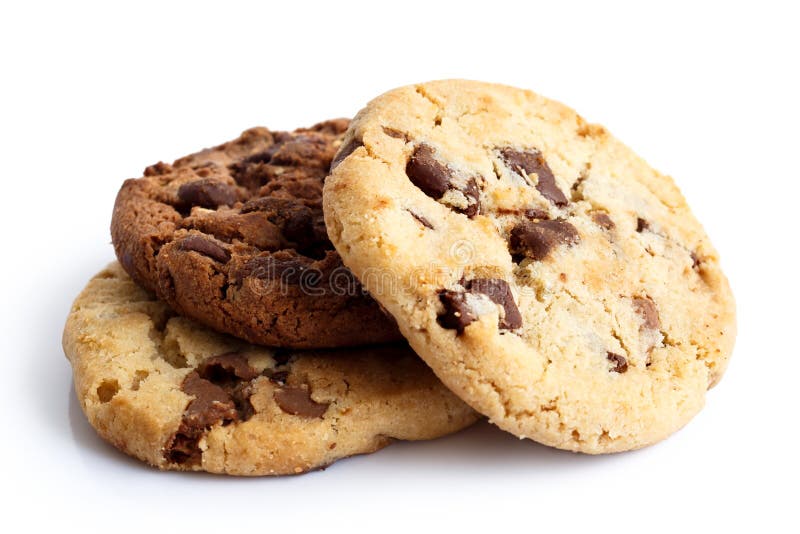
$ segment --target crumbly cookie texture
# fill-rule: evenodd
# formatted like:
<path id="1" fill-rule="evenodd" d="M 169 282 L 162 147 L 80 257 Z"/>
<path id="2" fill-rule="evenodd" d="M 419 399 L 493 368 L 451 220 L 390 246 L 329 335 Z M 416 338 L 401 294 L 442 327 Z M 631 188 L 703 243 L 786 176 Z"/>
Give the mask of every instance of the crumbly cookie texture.
<path id="1" fill-rule="evenodd" d="M 112 217 L 111 234 L 118 260 L 137 282 L 152 291 L 180 313 L 213 328 L 259 344 L 298 348 L 318 348 L 361 345 L 402 339 L 392 320 L 385 315 L 345 267 L 326 236 L 321 205 L 322 183 L 349 121 L 341 118 L 291 132 L 274 132 L 262 127 L 245 131 L 238 139 L 177 160 L 172 165 L 160 163 L 147 168 L 142 178 L 126 180 L 119 192 Z"/>
<path id="2" fill-rule="evenodd" d="M 167 306 L 137 286 L 116 262 L 95 276 L 73 304 L 63 336 L 64 351 L 72 365 L 77 397 L 90 423 L 102 437 L 126 453 L 161 469 L 202 471 L 240 475 L 275 475 L 304 473 L 352 455 L 373 452 L 396 440 L 430 439 L 457 431 L 473 423 L 479 416 L 443 386 L 407 346 L 399 345 L 329 351 L 297 351 L 259 347 L 212 331 L 191 320 L 174 315 Z"/>
<path id="3" fill-rule="evenodd" d="M 566 106 L 525 90 L 485 83 L 455 80 L 427 83 L 393 90 L 373 100 L 353 120 L 324 187 L 324 210 L 329 236 L 345 262 L 375 298 L 393 315 L 406 339 L 449 388 L 500 427 L 516 435 L 559 448 L 590 453 L 620 452 L 655 443 L 683 426 L 702 408 L 706 390 L 721 378 L 731 353 L 735 335 L 734 301 L 714 248 L 672 180 L 651 168 L 602 127 L 588 123 Z"/>

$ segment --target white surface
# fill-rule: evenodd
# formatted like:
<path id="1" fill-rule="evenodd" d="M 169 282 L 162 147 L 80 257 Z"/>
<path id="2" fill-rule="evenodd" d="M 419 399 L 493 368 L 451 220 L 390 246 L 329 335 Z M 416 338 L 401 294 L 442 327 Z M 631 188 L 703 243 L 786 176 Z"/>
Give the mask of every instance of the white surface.
<path id="1" fill-rule="evenodd" d="M 68 2 L 0 8 L 0 132 L 2 144 L 2 355 L 3 361 L 0 520 L 8 533 L 48 525 L 62 531 L 142 531 L 142 526 L 184 532 L 243 527 L 252 532 L 446 529 L 537 532 L 678 531 L 691 527 L 764 527 L 797 532 L 798 344 L 798 209 L 798 18 L 790 3 L 648 5 L 507 3 L 496 0 L 443 8 L 428 2 L 369 2 L 360 7 L 343 3 L 284 2 L 278 7 L 224 3 L 169 8 L 142 3 L 83 5 Z M 682 431 L 660 445 L 636 452 L 600 458 L 576 455 L 517 440 L 485 424 L 436 442 L 396 445 L 376 454 L 343 461 L 324 471 L 294 478 L 253 480 L 156 472 L 129 459 L 99 440 L 85 421 L 73 396 L 69 367 L 60 349 L 61 328 L 70 303 L 91 275 L 113 258 L 108 229 L 113 199 L 123 178 L 139 176 L 144 166 L 226 140 L 253 124 L 285 129 L 355 112 L 372 97 L 401 84 L 446 77 L 464 77 L 520 85 L 568 103 L 591 121 L 602 123 L 659 169 L 674 176 L 720 251 L 737 298 L 740 332 L 729 374 L 709 395 L 706 409 Z"/>

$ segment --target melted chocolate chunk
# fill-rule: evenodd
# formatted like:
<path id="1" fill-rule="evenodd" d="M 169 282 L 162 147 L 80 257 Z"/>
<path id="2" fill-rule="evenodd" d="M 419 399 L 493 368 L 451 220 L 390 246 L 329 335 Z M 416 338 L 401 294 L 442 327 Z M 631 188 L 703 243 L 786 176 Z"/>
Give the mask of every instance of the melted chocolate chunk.
<path id="1" fill-rule="evenodd" d="M 615 224 L 614 223 L 607 213 L 600 211 L 595 211 L 591 213 L 591 217 L 594 223 L 606 230 L 611 230 L 615 228 Z"/>
<path id="2" fill-rule="evenodd" d="M 387 127 L 383 127 L 382 129 L 384 133 L 390 137 L 403 140 L 407 142 L 409 139 L 408 135 L 398 130 L 391 128 Z"/>
<path id="3" fill-rule="evenodd" d="M 515 329 L 522 326 L 522 317 L 514 300 L 508 283 L 504 280 L 498 279 L 479 278 L 468 281 L 465 286 L 470 292 L 483 294 L 487 296 L 495 303 L 503 307 L 504 311 L 504 317 L 500 319 L 499 326 L 505 329 Z"/>
<path id="4" fill-rule="evenodd" d="M 208 358 L 198 366 L 197 371 L 200 377 L 210 381 L 218 385 L 239 380 L 251 380 L 259 376 L 258 371 L 251 367 L 247 359 L 243 354 L 235 352 L 230 352 Z"/>
<path id="5" fill-rule="evenodd" d="M 543 260 L 556 245 L 573 245 L 579 242 L 579 235 L 575 227 L 568 222 L 560 220 L 542 220 L 540 221 L 525 221 L 517 225 L 511 230 L 510 241 L 512 252 L 517 253 L 522 253 L 538 261 Z"/>
<path id="6" fill-rule="evenodd" d="M 501 157 L 506 165 L 513 171 L 521 175 L 527 181 L 530 174 L 535 173 L 538 178 L 536 189 L 546 198 L 555 205 L 559 207 L 565 207 L 568 203 L 568 199 L 561 190 L 557 187 L 554 176 L 548 164 L 542 155 L 538 150 L 534 149 L 527 151 L 521 151 L 511 148 L 502 148 L 500 152 Z"/>
<path id="7" fill-rule="evenodd" d="M 500 279 L 478 278 L 461 282 L 466 291 L 444 290 L 439 293 L 440 301 L 444 307 L 444 311 L 437 317 L 437 321 L 443 328 L 456 330 L 459 335 L 463 333 L 465 327 L 479 318 L 467 302 L 466 293 L 486 295 L 493 302 L 501 306 L 505 312 L 499 320 L 498 326 L 503 329 L 515 329 L 522 326 L 522 317 L 512 295 L 510 287 L 506 281 Z"/>
<path id="8" fill-rule="evenodd" d="M 692 269 L 697 270 L 698 270 L 702 262 L 702 261 L 701 257 L 694 251 L 690 253 L 690 256 L 692 260 Z"/>
<path id="9" fill-rule="evenodd" d="M 659 329 L 661 325 L 659 313 L 653 300 L 648 297 L 636 297 L 632 298 L 635 311 L 643 318 L 643 327 L 650 329 Z"/>
<path id="10" fill-rule="evenodd" d="M 467 208 L 453 208 L 471 218 L 480 211 L 480 191 L 475 177 L 468 177 L 463 186 L 459 187 L 455 184 L 455 174 L 449 167 L 436 159 L 434 150 L 430 145 L 422 144 L 417 146 L 406 167 L 406 173 L 411 181 L 415 185 L 427 195 L 438 201 L 450 190 L 461 191 L 468 203 Z"/>
<path id="11" fill-rule="evenodd" d="M 467 208 L 462 210 L 457 210 L 467 215 L 469 218 L 473 218 L 480 210 L 480 190 L 474 177 L 470 177 L 467 181 L 465 187 L 460 190 L 466 198 L 468 202 Z"/>
<path id="12" fill-rule="evenodd" d="M 467 303 L 465 293 L 461 291 L 444 290 L 439 293 L 440 301 L 444 307 L 443 313 L 439 314 L 436 321 L 445 329 L 455 329 L 458 335 L 462 334 L 466 326 L 477 320 L 477 316 Z"/>
<path id="13" fill-rule="evenodd" d="M 544 210 L 532 208 L 528 208 L 524 212 L 525 217 L 531 220 L 545 220 L 549 219 L 549 214 Z"/>
<path id="14" fill-rule="evenodd" d="M 231 256 L 229 252 L 215 241 L 199 235 L 191 235 L 180 242 L 180 249 L 186 251 L 194 251 L 211 258 L 222 263 L 226 263 L 230 260 Z"/>
<path id="15" fill-rule="evenodd" d="M 425 227 L 429 229 L 434 229 L 433 224 L 424 217 L 410 210 L 407 210 L 409 213 L 414 219 Z"/>
<path id="16" fill-rule="evenodd" d="M 181 386 L 182 392 L 194 397 L 185 410 L 178 430 L 168 443 L 164 453 L 166 459 L 171 462 L 184 464 L 195 465 L 200 462 L 202 454 L 198 445 L 199 440 L 213 426 L 219 424 L 225 425 L 236 421 L 247 421 L 255 412 L 250 400 L 253 390 L 253 380 L 260 376 L 258 372 L 250 366 L 245 356 L 239 353 L 232 352 L 218 355 L 208 358 L 200 364 L 196 370 L 187 375 Z"/>
<path id="17" fill-rule="evenodd" d="M 415 150 L 408 162 L 406 168 L 406 172 L 413 184 L 419 188 L 427 195 L 437 200 L 441 198 L 451 187 L 452 173 L 448 167 L 437 160 L 433 148 L 428 145 L 420 144 Z"/>
<path id="18" fill-rule="evenodd" d="M 211 209 L 215 209 L 222 205 L 231 206 L 236 203 L 238 196 L 236 189 L 232 186 L 216 180 L 210 179 L 202 179 L 183 184 L 179 188 L 177 194 L 178 198 L 182 204 L 189 207 L 196 206 Z"/>
<path id="19" fill-rule="evenodd" d="M 289 414 L 309 418 L 322 418 L 328 408 L 329 404 L 325 403 L 317 403 L 311 397 L 311 392 L 307 387 L 285 386 L 275 390 L 273 396 L 276 403 L 282 411 Z"/>
<path id="20" fill-rule="evenodd" d="M 636 232 L 640 233 L 651 228 L 648 221 L 642 218 L 638 217 L 637 219 L 637 223 Z"/>
<path id="21" fill-rule="evenodd" d="M 627 359 L 623 356 L 611 352 L 607 352 L 607 359 L 615 365 L 609 370 L 612 372 L 622 373 L 626 372 L 628 368 L 628 364 Z"/>
<path id="22" fill-rule="evenodd" d="M 332 171 L 345 159 L 357 149 L 364 145 L 361 141 L 355 138 L 353 138 L 345 145 L 341 147 L 333 159 L 330 165 L 330 171 Z"/>
<path id="23" fill-rule="evenodd" d="M 263 213 L 267 220 L 276 226 L 289 243 L 295 243 L 298 249 L 308 249 L 327 244 L 327 236 L 318 236 L 314 223 L 314 214 L 311 209 L 298 200 L 272 197 L 261 197 L 245 203 L 241 210 L 242 214 L 257 212 Z"/>
<path id="24" fill-rule="evenodd" d="M 187 395 L 194 396 L 185 410 L 178 430 L 164 451 L 166 459 L 174 463 L 194 465 L 199 464 L 202 453 L 199 448 L 198 443 L 203 434 L 212 426 L 220 423 L 224 424 L 236 421 L 239 416 L 233 401 L 225 390 L 209 381 L 201 378 L 197 372 L 191 372 L 183 381 L 181 388 Z"/>

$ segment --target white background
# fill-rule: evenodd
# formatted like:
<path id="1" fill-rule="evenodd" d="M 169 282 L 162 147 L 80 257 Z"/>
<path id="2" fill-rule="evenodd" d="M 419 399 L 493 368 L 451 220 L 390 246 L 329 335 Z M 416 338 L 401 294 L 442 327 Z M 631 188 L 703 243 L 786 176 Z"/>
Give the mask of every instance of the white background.
<path id="1" fill-rule="evenodd" d="M 0 529 L 10 532 L 48 525 L 57 531 L 204 531 L 215 527 L 256 532 L 466 530 L 541 532 L 680 531 L 691 528 L 761 527 L 798 532 L 798 321 L 800 301 L 797 278 L 800 116 L 798 108 L 800 40 L 794 2 L 619 4 L 611 2 L 452 2 L 449 7 L 429 2 L 284 2 L 165 5 L 66 2 L 0 7 L 0 159 L 2 326 Z M 245 479 L 157 472 L 121 455 L 96 437 L 73 398 L 70 370 L 60 347 L 61 329 L 72 299 L 96 271 L 113 258 L 108 229 L 113 200 L 123 178 L 139 176 L 145 166 L 227 140 L 254 124 L 285 130 L 331 117 L 352 115 L 373 96 L 399 85 L 447 77 L 464 77 L 524 86 L 567 103 L 591 121 L 602 123 L 660 170 L 673 175 L 720 252 L 738 301 L 739 335 L 729 374 L 709 395 L 706 409 L 680 432 L 659 445 L 637 452 L 601 457 L 576 455 L 517 440 L 485 424 L 435 442 L 395 445 L 377 454 L 341 461 L 325 471 L 283 479 Z"/>

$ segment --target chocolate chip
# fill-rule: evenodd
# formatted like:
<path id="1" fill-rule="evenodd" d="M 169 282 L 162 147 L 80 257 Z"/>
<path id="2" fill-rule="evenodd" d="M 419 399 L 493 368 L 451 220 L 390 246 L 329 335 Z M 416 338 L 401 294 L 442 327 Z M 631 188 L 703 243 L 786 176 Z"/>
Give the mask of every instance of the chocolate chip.
<path id="1" fill-rule="evenodd" d="M 355 138 L 353 138 L 345 145 L 341 147 L 333 159 L 330 166 L 330 171 L 332 171 L 345 159 L 357 149 L 363 145 L 362 141 Z"/>
<path id="2" fill-rule="evenodd" d="M 390 137 L 403 140 L 407 142 L 410 138 L 406 134 L 398 130 L 392 128 L 386 127 L 381 128 L 385 134 Z"/>
<path id="3" fill-rule="evenodd" d="M 422 144 L 417 146 L 406 167 L 406 173 L 411 181 L 427 195 L 437 200 L 441 198 L 451 187 L 452 173 L 448 167 L 440 162 L 436 159 L 434 149 L 428 145 Z"/>
<path id="4" fill-rule="evenodd" d="M 181 389 L 187 394 L 195 397 L 186 407 L 178 431 L 174 434 L 165 448 L 165 459 L 175 463 L 195 465 L 200 462 L 202 453 L 197 444 L 207 429 L 217 424 L 225 425 L 232 422 L 248 420 L 254 413 L 254 409 L 249 400 L 253 391 L 252 380 L 259 376 L 258 372 L 250 366 L 245 357 L 238 353 L 224 353 L 207 359 L 194 371 L 188 374 L 181 385 Z"/>
<path id="5" fill-rule="evenodd" d="M 199 440 L 206 431 L 212 426 L 220 423 L 224 424 L 238 420 L 238 415 L 234 402 L 225 390 L 209 381 L 201 378 L 197 372 L 191 372 L 185 378 L 181 385 L 182 392 L 194 397 L 189 403 L 185 410 L 178 430 L 165 449 L 165 458 L 174 463 L 195 465 L 200 461 L 202 453 L 198 445 Z"/>
<path id="6" fill-rule="evenodd" d="M 211 179 L 201 179 L 195 181 L 183 184 L 178 189 L 177 196 L 181 203 L 187 206 L 199 206 L 205 208 L 214 209 L 224 205 L 231 206 L 237 201 L 238 197 L 236 189 L 229 185 L 219 181 Z"/>
<path id="7" fill-rule="evenodd" d="M 415 185 L 427 195 L 436 200 L 440 200 L 450 190 L 462 192 L 467 202 L 467 207 L 459 207 L 455 209 L 471 218 L 477 214 L 480 208 L 480 191 L 475 177 L 466 178 L 462 186 L 456 184 L 457 178 L 454 172 L 446 165 L 436 159 L 434 150 L 431 146 L 424 144 L 419 144 L 406 165 L 406 173 L 411 181 Z"/>
<path id="8" fill-rule="evenodd" d="M 522 318 L 507 282 L 500 279 L 479 278 L 461 282 L 466 291 L 443 290 L 439 294 L 440 301 L 444 307 L 444 311 L 437 317 L 437 321 L 443 328 L 456 330 L 459 335 L 463 333 L 464 329 L 478 318 L 467 302 L 467 293 L 485 295 L 493 302 L 503 307 L 504 313 L 499 322 L 499 327 L 505 329 L 515 329 L 522 326 Z"/>
<path id="9" fill-rule="evenodd" d="M 319 246 L 321 241 L 315 231 L 314 222 L 314 214 L 311 209 L 298 200 L 272 197 L 260 197 L 249 201 L 242 206 L 240 213 L 244 214 L 258 211 L 263 213 L 268 221 L 277 226 L 287 240 L 296 244 L 299 251 Z"/>
<path id="10" fill-rule="evenodd" d="M 627 371 L 628 367 L 628 363 L 625 357 L 612 352 L 607 352 L 607 359 L 615 365 L 609 370 L 618 373 L 623 373 Z"/>
<path id="11" fill-rule="evenodd" d="M 194 251 L 211 258 L 222 263 L 227 263 L 231 257 L 230 253 L 220 245 L 214 241 L 199 235 L 190 235 L 182 241 L 179 246 L 180 250 L 187 251 Z"/>
<path id="12" fill-rule="evenodd" d="M 235 352 L 230 352 L 211 357 L 205 360 L 198 366 L 197 371 L 200 377 L 219 385 L 226 382 L 230 382 L 238 380 L 251 380 L 255 378 L 259 375 L 258 371 L 251 367 L 247 359 L 243 354 Z"/>
<path id="13" fill-rule="evenodd" d="M 254 409 L 249 399 L 252 393 L 252 380 L 259 376 L 258 371 L 251 367 L 246 357 L 238 352 L 230 352 L 211 357 L 202 362 L 197 368 L 197 372 L 201 378 L 205 379 L 222 388 L 234 403 L 240 421 L 247 421 L 254 413 Z"/>
<path id="14" fill-rule="evenodd" d="M 544 259 L 553 248 L 558 245 L 573 245 L 579 242 L 579 235 L 575 227 L 568 222 L 560 220 L 542 220 L 540 221 L 525 221 L 517 225 L 511 230 L 510 241 L 512 252 L 523 253 L 537 261 Z"/>
<path id="15" fill-rule="evenodd" d="M 434 229 L 433 225 L 424 217 L 418 214 L 411 210 L 407 210 L 412 217 L 421 224 L 425 227 L 429 229 Z"/>
<path id="16" fill-rule="evenodd" d="M 444 307 L 443 313 L 439 314 L 437 318 L 438 324 L 446 329 L 455 329 L 459 335 L 462 334 L 466 326 L 477 320 L 477 316 L 466 302 L 466 294 L 461 291 L 444 290 L 439 293 L 440 301 Z"/>
<path id="17" fill-rule="evenodd" d="M 465 284 L 466 289 L 473 293 L 478 293 L 486 295 L 495 303 L 503 307 L 504 311 L 504 315 L 499 324 L 500 328 L 511 329 L 515 329 L 522 326 L 522 317 L 511 293 L 510 287 L 506 281 L 499 279 L 480 278 L 471 280 Z"/>
<path id="18" fill-rule="evenodd" d="M 591 217 L 595 224 L 606 230 L 611 230 L 615 228 L 615 224 L 608 214 L 604 212 L 600 211 L 595 211 L 591 213 Z"/>
<path id="19" fill-rule="evenodd" d="M 702 262 L 702 258 L 694 251 L 690 253 L 690 256 L 692 260 L 692 269 L 697 270 L 701 264 Z"/>
<path id="20" fill-rule="evenodd" d="M 545 220 L 549 219 L 549 214 L 545 210 L 530 208 L 524 211 L 525 217 L 531 220 L 535 220 L 537 219 L 541 220 Z"/>
<path id="21" fill-rule="evenodd" d="M 549 219 L 549 213 L 545 210 L 534 208 L 519 209 L 515 208 L 510 208 L 496 207 L 494 210 L 495 213 L 501 215 L 523 215 L 524 217 L 532 220 L 537 219 Z"/>
<path id="22" fill-rule="evenodd" d="M 565 207 L 568 203 L 568 199 L 561 190 L 557 187 L 554 176 L 548 164 L 542 155 L 538 150 L 534 149 L 527 151 L 521 151 L 511 148 L 502 148 L 500 152 L 501 157 L 506 165 L 513 171 L 518 173 L 527 181 L 528 175 L 535 173 L 538 178 L 536 189 L 546 198 L 555 205 L 559 207 Z"/>
<path id="23" fill-rule="evenodd" d="M 640 233 L 651 228 L 648 221 L 642 218 L 638 217 L 637 219 L 637 223 L 636 232 Z"/>
<path id="24" fill-rule="evenodd" d="M 470 177 L 467 181 L 463 189 L 460 190 L 467 200 L 468 204 L 467 208 L 457 210 L 472 218 L 477 215 L 480 209 L 480 191 L 474 177 Z"/>
<path id="25" fill-rule="evenodd" d="M 322 418 L 328 408 L 329 403 L 317 403 L 311 397 L 310 391 L 307 387 L 285 386 L 275 390 L 273 396 L 274 400 L 281 410 L 289 414 L 309 418 Z"/>
<path id="26" fill-rule="evenodd" d="M 632 298 L 635 311 L 643 318 L 643 327 L 650 329 L 659 329 L 661 325 L 659 312 L 653 300 L 648 297 L 636 297 Z"/>
<path id="27" fill-rule="evenodd" d="M 202 452 L 198 446 L 199 436 L 195 436 L 177 431 L 170 439 L 167 445 L 164 449 L 164 456 L 167 461 L 172 463 L 184 465 L 200 465 Z"/>

